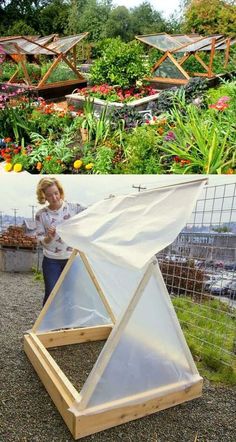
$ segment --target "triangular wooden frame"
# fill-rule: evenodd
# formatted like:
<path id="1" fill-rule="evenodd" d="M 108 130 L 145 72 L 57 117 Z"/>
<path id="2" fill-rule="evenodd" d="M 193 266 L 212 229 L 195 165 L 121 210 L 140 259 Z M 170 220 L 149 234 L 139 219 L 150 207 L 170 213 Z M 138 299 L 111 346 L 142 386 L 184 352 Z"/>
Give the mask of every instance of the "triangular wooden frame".
<path id="1" fill-rule="evenodd" d="M 59 411 L 74 438 L 77 439 L 155 412 L 198 397 L 202 394 L 202 379 L 198 373 L 180 327 L 174 311 L 170 313 L 176 327 L 176 332 L 179 336 L 181 344 L 184 348 L 187 360 L 193 374 L 193 383 L 181 381 L 176 384 L 167 385 L 104 404 L 102 406 L 88 407 L 89 402 L 98 382 L 108 363 L 132 314 L 140 299 L 151 276 L 162 279 L 163 288 L 165 285 L 156 259 L 152 260 L 146 268 L 138 284 L 122 317 L 117 320 L 107 299 L 84 253 L 74 250 L 66 266 L 31 331 L 24 336 L 24 349 L 29 359 Z M 65 278 L 68 271 L 78 253 L 110 317 L 113 324 L 91 327 L 82 327 L 74 329 L 59 330 L 43 333 L 38 331 L 39 326 Z M 48 352 L 46 348 L 107 339 L 107 341 L 103 351 L 85 383 L 81 394 L 77 391 Z M 169 296 L 165 287 L 163 296 Z"/>

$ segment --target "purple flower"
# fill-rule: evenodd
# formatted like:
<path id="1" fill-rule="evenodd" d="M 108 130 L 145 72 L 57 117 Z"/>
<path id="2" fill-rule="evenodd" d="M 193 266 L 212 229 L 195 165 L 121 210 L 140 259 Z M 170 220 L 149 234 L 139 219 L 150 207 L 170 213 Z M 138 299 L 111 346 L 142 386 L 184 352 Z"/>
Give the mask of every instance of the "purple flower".
<path id="1" fill-rule="evenodd" d="M 176 136 L 174 132 L 173 131 L 169 131 L 164 138 L 165 141 L 174 141 L 176 138 Z"/>

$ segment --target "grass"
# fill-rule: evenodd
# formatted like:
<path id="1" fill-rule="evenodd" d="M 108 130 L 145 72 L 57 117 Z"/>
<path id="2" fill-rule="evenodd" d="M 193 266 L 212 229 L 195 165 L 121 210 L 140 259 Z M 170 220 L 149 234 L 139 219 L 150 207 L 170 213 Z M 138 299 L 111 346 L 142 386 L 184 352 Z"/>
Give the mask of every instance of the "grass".
<path id="1" fill-rule="evenodd" d="M 194 303 L 190 298 L 184 297 L 173 298 L 173 303 L 188 344 L 201 374 L 205 377 L 212 381 L 232 385 L 236 385 L 236 363 L 235 352 L 236 348 L 235 333 L 235 321 L 236 319 L 235 312 L 225 304 L 217 300 L 208 300 L 207 303 L 199 304 Z"/>

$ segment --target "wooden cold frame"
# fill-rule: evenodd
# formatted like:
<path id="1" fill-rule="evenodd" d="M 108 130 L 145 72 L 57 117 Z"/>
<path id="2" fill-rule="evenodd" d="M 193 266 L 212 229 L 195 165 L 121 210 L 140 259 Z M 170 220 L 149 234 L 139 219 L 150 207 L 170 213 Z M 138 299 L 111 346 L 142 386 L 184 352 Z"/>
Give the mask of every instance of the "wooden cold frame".
<path id="1" fill-rule="evenodd" d="M 128 306 L 121 320 L 115 324 L 89 327 L 81 327 L 70 329 L 45 332 L 38 332 L 37 328 L 44 316 L 61 285 L 69 269 L 78 253 L 79 253 L 88 272 L 107 311 L 112 313 L 111 307 L 104 302 L 102 290 L 98 283 L 87 259 L 84 254 L 75 250 L 68 262 L 37 320 L 32 330 L 24 336 L 24 350 L 30 361 L 69 429 L 74 438 L 78 439 L 95 433 L 159 411 L 201 396 L 202 392 L 202 380 L 198 375 L 194 378 L 191 386 L 183 381 L 139 393 L 97 406 L 89 407 L 89 401 L 96 387 L 98 381 L 105 369 L 125 327 L 129 320 L 151 276 L 157 277 L 160 271 L 155 266 L 157 261 L 151 262 L 148 266 L 132 296 Z M 108 339 L 106 349 L 101 358 L 87 384 L 83 396 L 77 391 L 46 349 L 58 346 L 69 345 Z M 188 349 L 189 358 L 191 366 L 191 355 Z M 181 331 L 180 324 L 177 333 Z M 183 341 L 182 346 L 188 346 Z"/>

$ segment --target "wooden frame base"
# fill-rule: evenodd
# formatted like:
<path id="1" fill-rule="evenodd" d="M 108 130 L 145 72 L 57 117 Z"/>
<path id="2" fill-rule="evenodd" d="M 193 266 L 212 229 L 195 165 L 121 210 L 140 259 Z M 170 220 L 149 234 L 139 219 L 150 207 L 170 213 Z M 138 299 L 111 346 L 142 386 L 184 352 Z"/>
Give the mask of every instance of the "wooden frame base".
<path id="1" fill-rule="evenodd" d="M 122 399 L 118 401 L 109 403 L 102 407 L 85 408 L 87 410 L 78 411 L 74 404 L 80 400 L 80 395 L 45 348 L 85 342 L 106 339 L 112 330 L 112 326 L 99 326 L 68 330 L 62 330 L 45 333 L 36 334 L 32 332 L 24 336 L 24 348 L 25 352 L 72 434 L 75 440 L 89 435 L 148 415 L 156 412 L 193 399 L 202 395 L 202 379 L 198 376 L 191 386 L 184 383 L 180 383 L 156 389 L 149 392 L 138 394 L 133 397 Z"/>

